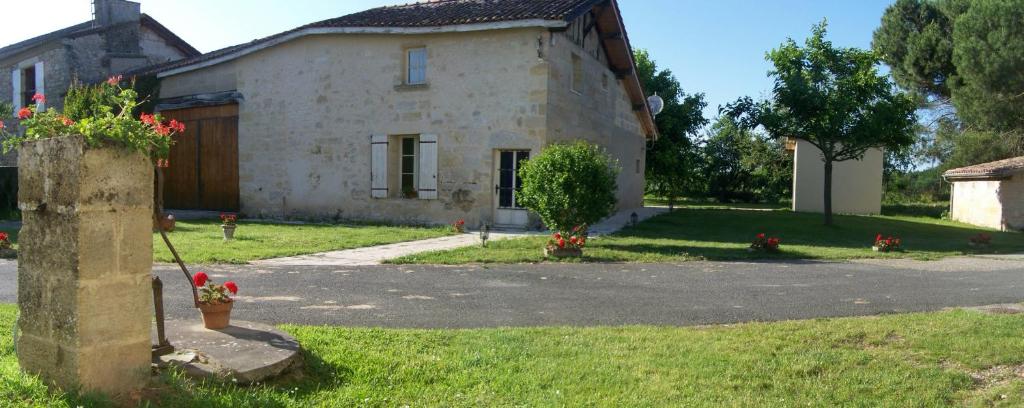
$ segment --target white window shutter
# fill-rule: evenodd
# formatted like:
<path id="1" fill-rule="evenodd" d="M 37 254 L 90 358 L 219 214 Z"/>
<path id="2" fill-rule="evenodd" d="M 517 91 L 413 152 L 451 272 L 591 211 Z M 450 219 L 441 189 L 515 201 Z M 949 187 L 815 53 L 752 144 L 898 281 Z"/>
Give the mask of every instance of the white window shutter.
<path id="1" fill-rule="evenodd" d="M 35 78 L 34 78 L 36 89 L 36 93 L 40 95 L 45 95 L 44 70 L 44 66 L 43 62 L 37 62 L 35 65 Z M 40 112 L 45 111 L 45 103 L 37 103 L 37 110 Z"/>
<path id="2" fill-rule="evenodd" d="M 438 186 L 437 176 L 438 158 L 438 136 L 431 134 L 420 134 L 419 161 L 419 172 L 418 195 L 420 199 L 433 200 L 438 198 L 437 186 Z"/>
<path id="3" fill-rule="evenodd" d="M 376 198 L 388 198 L 388 165 L 387 161 L 388 155 L 388 139 L 387 135 L 373 135 L 371 138 L 371 197 Z"/>
<path id="4" fill-rule="evenodd" d="M 21 87 L 22 83 L 21 78 L 21 70 L 16 68 L 12 72 L 12 89 L 13 91 L 12 104 L 15 111 L 19 110 L 21 107 Z"/>

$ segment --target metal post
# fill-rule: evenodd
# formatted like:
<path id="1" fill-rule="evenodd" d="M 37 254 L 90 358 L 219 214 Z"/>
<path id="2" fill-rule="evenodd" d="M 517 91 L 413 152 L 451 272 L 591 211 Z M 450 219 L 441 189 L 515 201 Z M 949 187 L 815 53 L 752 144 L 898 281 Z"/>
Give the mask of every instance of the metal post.
<path id="1" fill-rule="evenodd" d="M 158 344 L 152 346 L 152 352 L 154 357 L 158 357 L 164 355 L 174 352 L 174 348 L 169 342 L 166 337 L 165 330 L 165 321 L 163 305 L 163 298 L 162 294 L 163 284 L 159 277 L 154 275 L 152 279 L 157 333 L 157 338 Z"/>

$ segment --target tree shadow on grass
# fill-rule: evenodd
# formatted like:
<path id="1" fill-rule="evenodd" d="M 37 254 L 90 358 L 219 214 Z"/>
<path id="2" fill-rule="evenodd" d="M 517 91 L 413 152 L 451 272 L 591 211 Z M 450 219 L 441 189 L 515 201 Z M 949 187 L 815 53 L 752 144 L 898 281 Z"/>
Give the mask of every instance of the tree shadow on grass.
<path id="1" fill-rule="evenodd" d="M 823 226 L 821 214 L 809 214 L 786 212 L 759 212 L 713 209 L 683 209 L 672 213 L 664 214 L 613 235 L 602 247 L 630 252 L 677 256 L 683 254 L 717 260 L 797 258 L 816 258 L 815 249 L 853 252 L 869 251 L 876 234 L 901 237 L 910 257 L 916 252 L 937 252 L 971 254 L 1024 252 L 1024 233 L 993 231 L 962 224 L 927 219 L 913 220 L 889 217 L 838 215 L 834 226 Z M 758 232 L 782 238 L 783 250 L 782 254 L 748 253 L 746 248 Z M 969 238 L 982 233 L 992 236 L 992 245 L 988 248 L 975 248 L 968 246 Z M 709 243 L 705 246 L 680 244 L 674 245 L 636 244 L 633 241 L 672 240 Z M 787 252 L 786 245 L 804 246 L 800 250 Z M 616 238 L 632 243 L 625 244 L 615 243 Z M 880 256 L 869 252 L 865 252 L 863 257 Z M 717 247 L 724 244 L 733 246 Z"/>

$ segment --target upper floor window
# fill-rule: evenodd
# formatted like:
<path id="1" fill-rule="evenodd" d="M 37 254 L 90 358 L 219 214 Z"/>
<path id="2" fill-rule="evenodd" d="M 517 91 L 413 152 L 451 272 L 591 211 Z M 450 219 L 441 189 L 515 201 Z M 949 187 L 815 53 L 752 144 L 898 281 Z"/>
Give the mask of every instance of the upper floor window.
<path id="1" fill-rule="evenodd" d="M 40 110 L 45 109 L 44 104 L 35 102 L 32 98 L 37 94 L 45 94 L 43 62 L 37 62 L 33 64 L 27 60 L 11 72 L 11 82 L 13 93 L 8 100 L 17 108 L 25 107 L 36 104 Z"/>
<path id="2" fill-rule="evenodd" d="M 427 60 L 427 49 L 424 47 L 420 47 L 407 50 L 407 67 L 406 84 L 411 85 L 417 85 L 426 84 Z"/>
<path id="3" fill-rule="evenodd" d="M 32 98 L 37 94 L 36 77 L 36 70 L 35 66 L 30 66 L 30 67 L 23 69 L 21 73 L 21 80 L 22 84 L 21 89 L 21 102 L 20 106 L 24 107 L 35 103 Z"/>
<path id="4" fill-rule="evenodd" d="M 581 57 L 573 53 L 572 57 L 572 61 L 571 84 L 572 90 L 578 93 L 583 93 L 583 83 L 584 78 L 583 67 L 583 62 Z"/>

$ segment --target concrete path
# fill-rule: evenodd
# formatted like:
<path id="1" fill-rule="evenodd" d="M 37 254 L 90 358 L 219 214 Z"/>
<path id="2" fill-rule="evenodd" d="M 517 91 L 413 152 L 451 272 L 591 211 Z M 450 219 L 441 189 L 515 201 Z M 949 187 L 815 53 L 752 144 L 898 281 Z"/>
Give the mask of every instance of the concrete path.
<path id="1" fill-rule="evenodd" d="M 460 235 L 371 247 L 337 251 L 300 256 L 263 260 L 252 262 L 254 266 L 361 266 L 378 265 L 386 260 L 419 253 L 460 248 L 480 244 L 479 234 L 474 232 Z M 613 233 L 630 224 L 632 214 L 636 212 L 639 222 L 666 212 L 668 208 L 648 207 L 622 211 L 593 226 L 590 231 L 593 236 Z M 489 234 L 492 241 L 542 234 L 537 232 L 509 231 L 496 231 Z"/>
<path id="2" fill-rule="evenodd" d="M 577 326 L 646 324 L 657 325 L 699 325 L 939 310 L 943 308 L 1018 303 L 1024 300 L 1024 262 L 981 258 L 954 258 L 935 262 L 910 261 L 814 262 L 696 262 L 673 264 L 565 264 L 470 266 L 459 267 L 386 265 L 351 267 L 323 266 L 215 266 L 199 268 L 221 282 L 228 279 L 236 281 L 242 290 L 232 313 L 235 319 L 275 324 L 284 323 L 353 326 L 425 328 L 457 328 L 566 325 Z M 199 320 L 199 312 L 191 307 L 190 290 L 180 271 L 171 266 L 156 266 L 155 271 L 164 281 L 167 314 L 172 318 Z M 0 260 L 0 303 L 16 302 L 16 263 Z"/>

